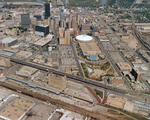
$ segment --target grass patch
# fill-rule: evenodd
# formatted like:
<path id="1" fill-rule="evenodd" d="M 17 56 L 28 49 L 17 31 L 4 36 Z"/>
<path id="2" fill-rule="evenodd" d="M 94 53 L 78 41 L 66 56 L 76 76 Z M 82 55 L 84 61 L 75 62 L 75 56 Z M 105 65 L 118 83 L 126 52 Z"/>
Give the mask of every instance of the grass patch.
<path id="1" fill-rule="evenodd" d="M 96 0 L 69 0 L 69 6 L 76 7 L 89 7 L 87 6 L 92 7 L 97 7 L 101 4 L 101 0 L 100 2 L 96 2 Z"/>
<path id="2" fill-rule="evenodd" d="M 150 95 L 150 92 L 141 92 L 148 95 Z"/>
<path id="3" fill-rule="evenodd" d="M 126 120 L 135 120 L 133 118 L 125 117 L 123 118 Z"/>
<path id="4" fill-rule="evenodd" d="M 82 63 L 81 64 L 81 65 L 84 71 L 85 76 L 88 78 L 89 76 L 89 74 L 86 68 L 86 64 Z"/>
<path id="5" fill-rule="evenodd" d="M 118 112 L 112 109 L 108 109 L 108 112 L 112 114 L 118 114 Z"/>
<path id="6" fill-rule="evenodd" d="M 96 89 L 94 89 L 94 90 L 99 97 L 102 98 L 103 98 L 103 92 Z"/>
<path id="7" fill-rule="evenodd" d="M 102 64 L 100 68 L 102 70 L 106 71 L 110 66 L 110 62 L 105 62 L 107 63 Z"/>

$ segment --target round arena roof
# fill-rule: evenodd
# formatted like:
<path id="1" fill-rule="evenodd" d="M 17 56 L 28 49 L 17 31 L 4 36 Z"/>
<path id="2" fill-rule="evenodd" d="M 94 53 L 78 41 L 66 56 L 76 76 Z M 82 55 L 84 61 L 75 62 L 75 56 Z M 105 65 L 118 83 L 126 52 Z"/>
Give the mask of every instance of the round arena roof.
<path id="1" fill-rule="evenodd" d="M 91 36 L 85 35 L 79 35 L 75 37 L 77 38 L 76 39 L 81 42 L 88 42 L 92 41 L 93 38 Z"/>

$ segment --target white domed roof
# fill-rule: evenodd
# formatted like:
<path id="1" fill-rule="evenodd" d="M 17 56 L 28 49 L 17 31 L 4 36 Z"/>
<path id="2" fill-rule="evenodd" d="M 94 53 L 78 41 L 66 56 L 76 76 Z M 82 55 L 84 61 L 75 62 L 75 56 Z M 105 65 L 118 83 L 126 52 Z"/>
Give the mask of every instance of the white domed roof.
<path id="1" fill-rule="evenodd" d="M 85 35 L 79 35 L 75 37 L 77 38 L 76 39 L 81 42 L 88 42 L 92 41 L 93 38 L 91 36 Z"/>

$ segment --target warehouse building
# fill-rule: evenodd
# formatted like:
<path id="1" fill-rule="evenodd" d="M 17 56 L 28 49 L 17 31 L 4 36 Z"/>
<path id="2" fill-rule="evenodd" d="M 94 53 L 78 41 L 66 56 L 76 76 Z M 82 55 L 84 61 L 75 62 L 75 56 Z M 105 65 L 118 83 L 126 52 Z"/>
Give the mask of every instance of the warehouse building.
<path id="1" fill-rule="evenodd" d="M 6 38 L 2 40 L 1 41 L 1 46 L 5 48 L 6 47 L 10 47 L 10 46 L 15 44 L 16 42 L 17 44 L 17 39 L 9 37 Z"/>

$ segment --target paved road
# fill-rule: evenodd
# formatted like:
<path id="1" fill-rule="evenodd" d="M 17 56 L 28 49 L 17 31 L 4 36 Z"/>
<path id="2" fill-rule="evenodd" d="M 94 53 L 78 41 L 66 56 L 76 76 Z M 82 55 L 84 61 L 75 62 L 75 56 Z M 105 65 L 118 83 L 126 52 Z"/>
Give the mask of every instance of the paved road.
<path id="1" fill-rule="evenodd" d="M 121 75 L 120 71 L 113 61 L 113 60 L 105 49 L 104 47 L 97 37 L 95 37 L 96 42 L 97 41 L 99 48 L 101 48 L 105 54 L 108 59 L 115 70 L 117 72 L 118 76 L 122 76 L 122 73 Z"/>
<path id="2" fill-rule="evenodd" d="M 144 102 L 144 99 L 150 100 L 150 96 L 144 95 L 146 94 L 137 93 L 136 91 L 130 90 L 125 90 L 114 87 L 100 83 L 96 81 L 90 79 L 86 79 L 82 77 L 76 76 L 71 75 L 63 72 L 61 72 L 52 68 L 40 65 L 32 64 L 34 63 L 24 62 L 17 60 L 11 58 L 11 61 L 22 65 L 25 65 L 39 69 L 39 70 L 48 71 L 61 76 L 66 76 L 68 80 L 74 81 L 87 86 L 91 87 L 95 89 L 100 89 L 107 90 L 108 93 L 116 94 L 120 96 L 128 98 L 130 100 L 134 100 Z M 130 94 L 131 93 L 133 94 Z"/>
<path id="3" fill-rule="evenodd" d="M 70 43 L 73 51 L 74 57 L 75 58 L 78 69 L 81 76 L 84 77 L 84 73 L 83 72 L 80 64 L 78 58 L 78 56 L 74 47 L 73 42 L 71 39 Z"/>
<path id="4" fill-rule="evenodd" d="M 137 39 L 142 45 L 146 50 L 150 51 L 150 45 L 145 42 L 138 33 L 136 29 L 133 30 L 134 35 Z"/>
<path id="5" fill-rule="evenodd" d="M 98 82 L 94 80 L 89 79 L 81 77 L 68 74 L 64 72 L 59 71 L 50 67 L 40 65 L 33 63 L 27 62 L 23 62 L 20 60 L 15 59 L 11 58 L 10 57 L 11 62 L 15 62 L 15 63 L 28 66 L 36 68 L 40 70 L 52 72 L 54 74 L 60 75 L 61 76 L 65 76 L 70 79 L 72 79 L 78 82 L 84 83 L 88 85 L 91 85 L 103 88 L 109 90 L 121 93 L 122 94 L 124 94 L 129 93 L 125 90 L 119 89 L 118 88 L 103 84 Z"/>
<path id="6" fill-rule="evenodd" d="M 120 71 L 118 67 L 116 65 L 113 60 L 105 49 L 101 42 L 100 42 L 98 38 L 95 38 L 95 39 L 97 42 L 99 46 L 103 51 L 109 60 L 111 64 L 115 70 L 117 72 L 118 76 L 123 76 Z M 130 85 L 128 84 L 126 80 L 125 81 L 124 83 L 125 85 L 128 89 L 132 89 Z"/>
<path id="7" fill-rule="evenodd" d="M 103 46 L 97 37 L 95 37 L 98 44 L 101 49 L 102 47 L 102 49 L 109 60 L 111 64 L 115 70 L 117 72 L 118 76 L 123 76 L 118 67 L 117 67 L 115 62 L 108 53 L 107 50 L 105 50 L 104 46 Z M 123 55 L 113 44 L 111 41 L 110 42 L 115 49 L 115 50 L 119 52 L 119 55 L 125 60 L 123 61 L 127 61 L 132 67 L 132 65 Z M 101 25 L 103 22 L 103 26 L 104 24 L 107 28 L 108 29 L 111 31 L 111 34 L 119 38 L 120 39 L 115 33 L 114 35 L 114 33 L 108 25 L 100 18 L 101 20 Z M 128 89 L 132 89 L 130 85 L 128 83 L 126 79 L 124 85 L 125 83 L 125 85 Z"/>

